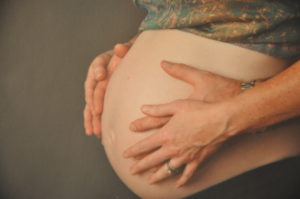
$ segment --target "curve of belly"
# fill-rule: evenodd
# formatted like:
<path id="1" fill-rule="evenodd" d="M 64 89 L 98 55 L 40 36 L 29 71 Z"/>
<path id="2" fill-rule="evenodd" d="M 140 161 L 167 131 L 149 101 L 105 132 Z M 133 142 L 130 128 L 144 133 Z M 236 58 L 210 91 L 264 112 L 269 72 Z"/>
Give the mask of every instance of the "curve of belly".
<path id="1" fill-rule="evenodd" d="M 146 179 L 152 171 L 133 176 L 128 171 L 134 160 L 122 158 L 122 153 L 126 148 L 155 132 L 155 129 L 144 133 L 134 133 L 129 130 L 129 125 L 131 121 L 144 116 L 140 110 L 142 104 L 155 104 L 167 102 L 181 98 L 186 98 L 192 90 L 191 86 L 183 82 L 170 77 L 162 69 L 159 64 L 162 59 L 188 64 L 233 78 L 241 80 L 262 78 L 274 75 L 284 68 L 287 64 L 278 60 L 256 56 L 257 60 L 248 60 L 246 55 L 242 62 L 250 63 L 242 70 L 238 70 L 233 67 L 242 67 L 234 60 L 236 53 L 223 56 L 205 54 L 209 49 L 200 46 L 203 53 L 195 52 L 202 41 L 197 44 L 192 40 L 197 39 L 189 33 L 178 33 L 186 35 L 179 40 L 171 33 L 157 36 L 158 32 L 146 31 L 139 36 L 134 45 L 127 54 L 109 81 L 105 96 L 104 111 L 102 115 L 103 144 L 107 155 L 112 166 L 123 182 L 134 192 L 142 198 L 180 198 L 186 196 L 241 173 L 252 168 L 292 155 L 291 151 L 296 151 L 295 137 L 299 127 L 295 122 L 287 125 L 291 133 L 282 140 L 282 128 L 287 128 L 282 125 L 276 128 L 272 132 L 258 135 L 246 135 L 235 138 L 225 144 L 223 148 L 201 166 L 190 183 L 184 187 L 177 189 L 174 182 L 179 176 L 175 176 L 155 185 L 149 185 Z M 243 72 L 263 64 L 274 61 L 274 68 L 259 72 Z M 278 150 L 278 144 L 287 146 L 286 148 Z M 223 68 L 229 65 L 234 69 L 228 71 Z M 272 151 L 277 150 L 276 155 Z M 240 151 L 246 152 L 242 155 Z M 260 152 L 261 155 L 254 155 Z M 298 142 L 300 140 L 298 132 Z"/>

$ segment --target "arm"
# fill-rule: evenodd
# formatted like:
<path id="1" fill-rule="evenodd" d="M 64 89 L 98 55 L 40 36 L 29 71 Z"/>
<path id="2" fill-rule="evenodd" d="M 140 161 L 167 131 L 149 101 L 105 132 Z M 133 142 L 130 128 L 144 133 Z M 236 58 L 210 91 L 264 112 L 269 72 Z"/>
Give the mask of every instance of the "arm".
<path id="1" fill-rule="evenodd" d="M 218 91 L 216 96 L 209 96 L 214 102 L 207 102 L 202 100 L 196 95 L 196 100 L 188 99 L 176 101 L 168 103 L 148 106 L 147 110 L 142 110 L 148 117 L 138 119 L 132 123 L 137 127 L 137 131 L 141 131 L 159 127 L 160 129 L 154 134 L 127 149 L 124 154 L 124 157 L 135 157 L 147 151 L 152 151 L 147 156 L 135 163 L 131 169 L 133 173 L 138 173 L 161 163 L 161 168 L 151 177 L 150 182 L 157 182 L 170 176 L 165 168 L 163 161 L 168 160 L 174 168 L 178 168 L 182 165 L 187 164 L 179 180 L 177 185 L 181 186 L 188 181 L 204 159 L 217 150 L 221 143 L 238 133 L 249 130 L 255 130 L 298 115 L 300 114 L 300 92 L 299 88 L 300 84 L 300 61 L 298 61 L 283 72 L 264 82 L 260 82 L 253 88 L 248 91 L 238 94 L 235 91 L 239 83 L 232 80 L 214 75 L 210 82 L 201 88 L 202 83 L 197 84 L 192 80 L 203 75 L 207 78 L 212 75 L 199 71 L 197 76 L 195 71 L 188 72 L 188 68 L 181 66 L 185 73 L 181 72 L 181 79 L 189 80 L 188 82 L 193 83 L 195 94 L 202 93 L 206 90 L 211 91 L 210 85 L 228 85 L 219 91 L 231 90 L 230 97 L 224 98 L 224 95 Z M 165 121 L 156 119 L 172 115 Z M 160 147 L 154 152 L 151 150 Z M 156 120 L 148 120 L 152 118 Z"/>
<path id="2" fill-rule="evenodd" d="M 300 115 L 300 62 L 299 60 L 288 68 L 267 81 L 261 82 L 253 88 L 248 91 L 234 97 L 228 100 L 229 106 L 233 108 L 233 114 L 231 120 L 230 130 L 228 130 L 234 134 L 239 132 L 259 129 L 291 118 Z"/>

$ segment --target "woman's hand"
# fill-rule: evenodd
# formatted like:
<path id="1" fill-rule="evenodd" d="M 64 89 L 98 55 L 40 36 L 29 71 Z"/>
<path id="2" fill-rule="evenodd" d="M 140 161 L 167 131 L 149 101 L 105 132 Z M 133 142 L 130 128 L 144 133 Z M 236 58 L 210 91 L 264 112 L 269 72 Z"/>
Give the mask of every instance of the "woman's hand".
<path id="1" fill-rule="evenodd" d="M 231 110 L 226 102 L 209 103 L 196 100 L 187 99 L 183 100 L 176 100 L 170 103 L 164 104 L 143 106 L 142 111 L 147 115 L 153 117 L 159 117 L 172 116 L 168 122 L 155 133 L 131 147 L 124 152 L 124 158 L 138 157 L 146 153 L 149 153 L 133 165 L 131 169 L 132 175 L 155 167 L 169 160 L 172 167 L 177 168 L 187 164 L 181 177 L 177 182 L 177 186 L 183 185 L 193 174 L 198 166 L 204 158 L 214 152 L 218 147 L 220 143 L 227 139 L 235 133 L 230 128 Z M 153 183 L 170 176 L 165 165 L 163 165 L 150 176 L 149 182 Z"/>
<path id="2" fill-rule="evenodd" d="M 101 136 L 101 115 L 103 107 L 103 103 L 105 91 L 110 77 L 128 51 L 132 44 L 133 43 L 127 42 L 129 43 L 119 44 L 115 45 L 114 49 L 101 54 L 95 58 L 89 67 L 86 80 L 84 85 L 85 91 L 85 99 L 86 103 L 85 108 L 83 113 L 84 117 L 84 124 L 85 130 L 86 135 L 96 135 L 99 139 Z"/>

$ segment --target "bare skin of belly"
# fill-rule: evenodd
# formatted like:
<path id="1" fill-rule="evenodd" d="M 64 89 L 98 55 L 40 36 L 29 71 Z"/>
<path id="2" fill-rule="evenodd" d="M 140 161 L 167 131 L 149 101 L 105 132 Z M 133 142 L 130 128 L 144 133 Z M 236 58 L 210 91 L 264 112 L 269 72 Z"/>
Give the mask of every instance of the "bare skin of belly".
<path id="1" fill-rule="evenodd" d="M 134 192 L 142 198 L 182 198 L 255 168 L 288 157 L 300 154 L 300 119 L 296 118 L 273 126 L 263 133 L 259 134 L 241 134 L 224 143 L 220 150 L 201 164 L 196 173 L 188 184 L 180 188 L 175 188 L 175 181 L 179 176 L 174 176 L 154 185 L 148 184 L 147 178 L 152 171 L 147 171 L 139 175 L 131 175 L 129 169 L 135 160 L 122 158 L 122 154 L 125 149 L 158 130 L 156 129 L 141 133 L 135 133 L 129 130 L 129 124 L 136 119 L 144 116 L 139 108 L 144 104 L 155 104 L 171 102 L 176 99 L 187 98 L 192 90 L 191 86 L 186 83 L 171 77 L 163 71 L 160 65 L 161 59 L 189 65 L 228 77 L 244 81 L 256 79 L 262 79 L 273 76 L 283 70 L 288 66 L 287 62 L 249 50 L 232 45 L 207 39 L 179 30 L 149 30 L 141 33 L 109 81 L 104 100 L 104 110 L 102 116 L 102 143 L 112 166 L 123 182 Z"/>

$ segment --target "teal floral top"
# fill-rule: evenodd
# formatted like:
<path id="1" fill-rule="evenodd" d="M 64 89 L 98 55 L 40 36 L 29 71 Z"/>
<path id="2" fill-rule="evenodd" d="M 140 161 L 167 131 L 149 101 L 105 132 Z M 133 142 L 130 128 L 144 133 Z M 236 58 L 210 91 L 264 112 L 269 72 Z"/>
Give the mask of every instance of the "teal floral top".
<path id="1" fill-rule="evenodd" d="M 135 5 L 140 8 L 145 8 L 148 13 L 138 28 L 138 32 L 151 29 L 178 29 L 196 34 L 211 39 L 227 42 L 264 53 L 276 57 L 286 59 L 300 59 L 300 0 L 134 0 Z"/>

